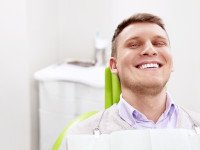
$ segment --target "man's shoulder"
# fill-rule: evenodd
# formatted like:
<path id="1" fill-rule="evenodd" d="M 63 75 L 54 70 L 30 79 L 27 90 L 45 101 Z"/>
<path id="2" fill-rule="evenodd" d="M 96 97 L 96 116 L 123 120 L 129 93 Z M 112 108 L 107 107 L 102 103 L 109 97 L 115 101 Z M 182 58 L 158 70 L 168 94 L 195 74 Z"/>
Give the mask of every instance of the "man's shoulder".
<path id="1" fill-rule="evenodd" d="M 185 116 L 189 118 L 189 120 L 190 120 L 194 123 L 196 124 L 194 125 L 200 126 L 200 112 L 192 111 L 192 110 L 181 107 L 179 107 L 180 113 Z"/>
<path id="2" fill-rule="evenodd" d="M 68 134 L 92 134 L 92 130 L 90 129 L 94 129 L 97 126 L 100 119 L 104 111 L 106 111 L 107 110 L 103 110 L 103 111 L 101 111 L 84 120 L 78 123 L 72 125 L 72 126 L 69 130 Z"/>
<path id="3" fill-rule="evenodd" d="M 116 122 L 118 121 L 115 121 L 121 117 L 118 116 L 118 112 L 117 107 L 118 106 L 114 105 L 109 108 L 99 112 L 90 117 L 89 118 L 74 125 L 69 129 L 68 134 L 93 134 L 93 130 L 98 127 L 104 132 L 111 129 L 108 129 L 108 128 L 113 126 L 113 129 L 117 127 L 119 127 L 118 126 Z"/>

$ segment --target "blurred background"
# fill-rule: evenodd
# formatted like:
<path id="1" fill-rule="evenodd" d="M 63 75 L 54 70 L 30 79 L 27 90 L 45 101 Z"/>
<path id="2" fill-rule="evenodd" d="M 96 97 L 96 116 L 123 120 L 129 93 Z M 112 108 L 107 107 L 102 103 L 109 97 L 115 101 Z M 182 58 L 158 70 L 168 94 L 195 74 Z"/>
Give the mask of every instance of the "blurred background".
<path id="1" fill-rule="evenodd" d="M 176 103 L 193 110 L 200 112 L 200 55 L 199 39 L 200 31 L 200 5 L 198 0 L 170 0 L 166 1 L 158 0 L 66 0 L 0 0 L 0 7 L 0 90 L 0 145 L 2 150 L 39 150 L 41 147 L 41 134 L 45 128 L 49 128 L 50 124 L 46 123 L 42 124 L 40 108 L 41 106 L 41 89 L 40 84 L 44 79 L 35 78 L 34 74 L 40 70 L 54 64 L 60 63 L 70 58 L 87 61 L 94 61 L 97 47 L 94 39 L 99 37 L 109 43 L 104 48 L 107 61 L 110 53 L 110 41 L 115 28 L 123 19 L 137 12 L 143 12 L 154 13 L 164 19 L 171 42 L 172 52 L 174 60 L 174 70 L 168 88 Z M 65 94 L 70 94 L 69 89 L 66 89 Z M 54 131 L 53 126 L 50 130 Z M 81 89 L 80 92 L 85 93 Z"/>

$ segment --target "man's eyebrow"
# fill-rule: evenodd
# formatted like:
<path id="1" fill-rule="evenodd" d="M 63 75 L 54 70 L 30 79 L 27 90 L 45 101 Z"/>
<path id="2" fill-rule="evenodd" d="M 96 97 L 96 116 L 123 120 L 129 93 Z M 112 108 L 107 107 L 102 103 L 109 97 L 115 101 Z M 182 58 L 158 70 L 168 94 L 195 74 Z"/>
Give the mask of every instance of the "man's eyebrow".
<path id="1" fill-rule="evenodd" d="M 128 42 L 140 39 L 142 38 L 138 36 L 132 36 L 134 37 L 130 37 L 125 40 L 124 43 L 128 43 Z M 160 35 L 157 35 L 152 38 L 154 39 L 161 39 L 167 41 L 168 41 L 168 38 Z"/>
<path id="2" fill-rule="evenodd" d="M 167 38 L 163 36 L 158 36 L 160 35 L 156 36 L 153 38 L 158 39 L 162 39 L 167 40 Z"/>
<path id="3" fill-rule="evenodd" d="M 126 43 L 130 41 L 140 39 L 140 37 L 136 36 L 128 38 L 125 40 Z"/>

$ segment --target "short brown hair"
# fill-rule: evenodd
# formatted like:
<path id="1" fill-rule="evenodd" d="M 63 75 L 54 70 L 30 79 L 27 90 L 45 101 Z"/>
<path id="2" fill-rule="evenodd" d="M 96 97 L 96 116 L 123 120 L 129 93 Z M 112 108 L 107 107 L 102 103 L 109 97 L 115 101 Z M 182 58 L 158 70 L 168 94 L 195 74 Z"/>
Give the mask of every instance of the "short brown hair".
<path id="1" fill-rule="evenodd" d="M 117 53 L 117 38 L 119 35 L 123 30 L 125 28 L 131 24 L 138 23 L 153 23 L 159 25 L 162 29 L 166 31 L 165 28 L 165 26 L 161 18 L 152 14 L 146 13 L 138 13 L 134 15 L 133 15 L 127 19 L 126 19 L 119 24 L 116 29 L 113 36 L 112 41 L 112 49 L 111 56 L 115 57 Z"/>

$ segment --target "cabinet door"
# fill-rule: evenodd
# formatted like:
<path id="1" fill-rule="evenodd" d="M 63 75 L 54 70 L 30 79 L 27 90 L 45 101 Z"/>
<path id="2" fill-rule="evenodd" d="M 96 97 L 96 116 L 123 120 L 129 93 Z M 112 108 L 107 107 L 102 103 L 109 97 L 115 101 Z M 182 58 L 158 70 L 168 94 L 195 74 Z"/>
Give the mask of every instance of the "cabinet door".
<path id="1" fill-rule="evenodd" d="M 84 113 L 84 112 L 93 111 L 95 110 L 96 111 L 102 110 L 104 107 L 104 90 L 103 86 L 102 88 L 93 87 L 86 85 L 77 83 L 75 87 L 76 91 L 75 100 L 76 98 L 77 104 L 77 109 L 78 109 L 77 113 L 78 115 Z"/>
<path id="2" fill-rule="evenodd" d="M 47 111 L 56 113 L 60 113 L 68 115 L 74 115 L 76 111 L 75 96 L 75 84 L 71 82 L 63 82 L 53 81 L 51 82 L 41 82 L 39 86 L 40 94 L 40 109 Z"/>

